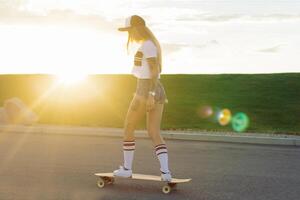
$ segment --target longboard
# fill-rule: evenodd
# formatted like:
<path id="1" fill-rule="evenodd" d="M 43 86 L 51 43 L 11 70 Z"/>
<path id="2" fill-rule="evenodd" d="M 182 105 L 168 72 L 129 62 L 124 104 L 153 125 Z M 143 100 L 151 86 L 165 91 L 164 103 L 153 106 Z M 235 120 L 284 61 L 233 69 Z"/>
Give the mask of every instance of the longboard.
<path id="1" fill-rule="evenodd" d="M 176 189 L 177 184 L 182 183 L 186 183 L 191 181 L 193 179 L 184 179 L 172 178 L 171 182 L 162 181 L 160 176 L 151 175 L 137 174 L 132 174 L 132 177 L 128 178 L 118 177 L 114 176 L 113 173 L 95 173 L 94 175 L 100 178 L 98 179 L 97 183 L 97 187 L 102 188 L 106 185 L 109 185 L 114 183 L 115 181 L 115 179 L 125 179 L 138 180 L 155 181 L 167 183 L 162 187 L 162 192 L 166 194 L 170 193 L 173 190 L 171 189 Z"/>

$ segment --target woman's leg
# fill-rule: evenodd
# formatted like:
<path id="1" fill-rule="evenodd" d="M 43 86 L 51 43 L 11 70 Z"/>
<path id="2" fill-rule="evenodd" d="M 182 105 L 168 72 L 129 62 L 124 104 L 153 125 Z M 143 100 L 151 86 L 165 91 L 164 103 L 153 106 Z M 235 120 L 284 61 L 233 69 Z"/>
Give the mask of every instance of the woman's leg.
<path id="1" fill-rule="evenodd" d="M 147 127 L 148 133 L 153 142 L 154 145 L 156 146 L 162 144 L 166 143 L 165 142 L 160 133 L 160 128 L 162 116 L 163 112 L 164 104 L 155 104 L 155 108 L 147 113 Z"/>
<path id="2" fill-rule="evenodd" d="M 166 144 L 160 133 L 160 126 L 163 112 L 164 104 L 155 104 L 155 108 L 147 113 L 147 127 L 148 133 L 153 142 L 153 143 L 155 147 L 155 152 L 160 163 L 160 169 L 163 174 L 169 174 L 167 179 L 169 180 L 171 178 L 168 163 L 168 153 Z"/>
<path id="3" fill-rule="evenodd" d="M 131 170 L 132 168 L 132 164 L 134 155 L 135 145 L 135 141 L 134 132 L 138 123 L 143 116 L 145 116 L 146 108 L 146 102 L 144 98 L 139 96 L 135 95 L 130 104 L 126 117 L 124 127 L 123 149 L 124 158 L 124 162 L 123 167 L 124 165 L 125 169 Z"/>
<path id="4" fill-rule="evenodd" d="M 139 121 L 145 116 L 146 110 L 146 102 L 145 98 L 137 95 L 135 95 L 131 102 L 126 115 L 124 126 L 124 141 L 131 141 L 135 139 L 134 134 L 134 132 Z"/>

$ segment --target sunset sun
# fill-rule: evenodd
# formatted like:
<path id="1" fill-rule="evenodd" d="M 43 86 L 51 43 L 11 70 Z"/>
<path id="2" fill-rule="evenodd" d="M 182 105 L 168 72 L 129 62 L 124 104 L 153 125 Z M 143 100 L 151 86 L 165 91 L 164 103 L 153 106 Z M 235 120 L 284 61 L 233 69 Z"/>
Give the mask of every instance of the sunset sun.
<path id="1" fill-rule="evenodd" d="M 79 84 L 86 80 L 88 75 L 80 73 L 60 73 L 62 74 L 57 74 L 55 75 L 57 82 L 57 84 L 62 85 L 68 86 L 75 85 Z"/>

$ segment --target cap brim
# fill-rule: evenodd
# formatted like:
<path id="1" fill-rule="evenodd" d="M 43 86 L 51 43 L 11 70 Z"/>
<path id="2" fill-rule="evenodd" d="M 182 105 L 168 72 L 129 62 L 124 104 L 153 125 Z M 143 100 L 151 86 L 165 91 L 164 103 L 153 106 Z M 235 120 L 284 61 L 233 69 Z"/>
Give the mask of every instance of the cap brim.
<path id="1" fill-rule="evenodd" d="M 130 27 L 127 27 L 123 28 L 118 28 L 119 31 L 129 31 L 130 29 Z"/>

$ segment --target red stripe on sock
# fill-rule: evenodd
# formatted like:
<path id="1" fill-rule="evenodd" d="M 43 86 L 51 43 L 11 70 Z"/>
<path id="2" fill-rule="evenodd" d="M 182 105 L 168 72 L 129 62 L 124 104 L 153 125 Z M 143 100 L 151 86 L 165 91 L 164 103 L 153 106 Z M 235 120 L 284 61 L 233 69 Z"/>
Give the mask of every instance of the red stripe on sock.
<path id="1" fill-rule="evenodd" d="M 163 149 L 168 149 L 165 147 L 160 147 L 156 148 L 156 151 Z"/>
<path id="2" fill-rule="evenodd" d="M 135 146 L 134 142 L 133 144 L 123 144 L 123 146 Z"/>
<path id="3" fill-rule="evenodd" d="M 156 145 L 155 148 L 159 147 L 160 146 L 166 146 L 166 144 L 158 144 L 160 145 Z"/>

